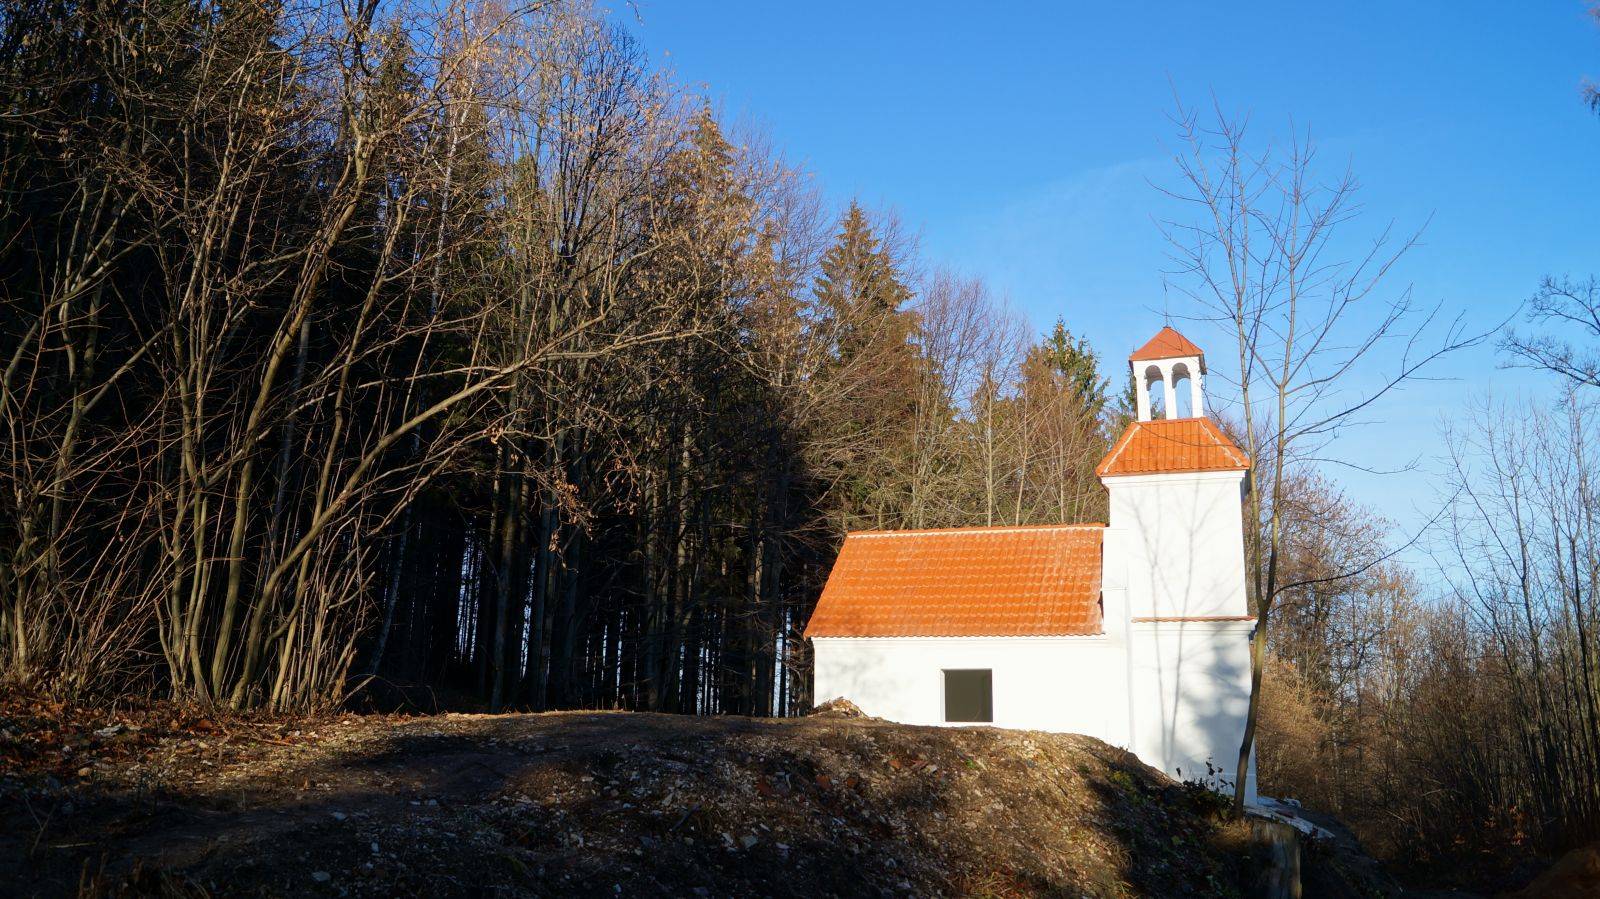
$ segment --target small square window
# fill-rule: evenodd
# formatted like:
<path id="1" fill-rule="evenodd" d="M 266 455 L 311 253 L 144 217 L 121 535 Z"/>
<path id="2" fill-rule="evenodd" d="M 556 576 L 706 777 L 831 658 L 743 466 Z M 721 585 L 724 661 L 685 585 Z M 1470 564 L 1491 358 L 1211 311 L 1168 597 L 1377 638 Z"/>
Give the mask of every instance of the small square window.
<path id="1" fill-rule="evenodd" d="M 993 721 L 992 686 L 992 669 L 955 669 L 944 671 L 944 718 L 945 722 L 968 723 L 989 723 Z"/>

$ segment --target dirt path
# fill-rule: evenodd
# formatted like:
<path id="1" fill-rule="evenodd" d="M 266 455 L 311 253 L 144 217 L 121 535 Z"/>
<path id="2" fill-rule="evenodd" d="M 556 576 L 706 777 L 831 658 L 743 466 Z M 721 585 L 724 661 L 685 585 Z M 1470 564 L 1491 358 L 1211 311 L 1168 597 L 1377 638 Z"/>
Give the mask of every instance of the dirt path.
<path id="1" fill-rule="evenodd" d="M 79 769 L 81 778 L 9 777 L 0 782 L 0 879 L 22 895 L 133 892 L 181 895 L 909 895 L 1228 895 L 1248 866 L 1239 843 L 1211 819 L 1206 799 L 1166 781 L 1127 755 L 1088 738 L 979 729 L 915 728 L 868 720 L 817 718 L 783 721 L 612 713 L 338 719 L 305 731 L 238 728 L 209 739 L 159 738 L 116 765 Z"/>

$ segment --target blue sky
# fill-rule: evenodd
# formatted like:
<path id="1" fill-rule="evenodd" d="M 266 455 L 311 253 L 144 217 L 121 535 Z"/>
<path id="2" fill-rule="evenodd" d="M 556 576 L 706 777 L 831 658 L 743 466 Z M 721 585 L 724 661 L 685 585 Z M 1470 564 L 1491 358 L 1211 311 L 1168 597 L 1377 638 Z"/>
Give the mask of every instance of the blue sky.
<path id="1" fill-rule="evenodd" d="M 1581 1 L 1384 3 L 726 3 L 643 1 L 618 10 L 654 60 L 718 104 L 727 117 L 755 122 L 841 206 L 855 195 L 872 207 L 893 208 L 919 237 L 925 260 L 983 278 L 1041 331 L 1059 315 L 1115 364 L 1159 327 L 1164 308 L 1182 316 L 1186 300 L 1163 289 L 1167 249 L 1153 220 L 1169 212 L 1154 184 L 1175 185 L 1173 95 L 1249 115 L 1257 135 L 1286 137 L 1291 123 L 1310 129 L 1330 170 L 1350 166 L 1361 180 L 1364 216 L 1355 231 L 1427 226 L 1422 245 L 1407 256 L 1392 283 L 1483 326 L 1510 316 L 1545 274 L 1600 272 L 1600 122 L 1579 100 L 1583 79 L 1600 80 L 1600 34 Z M 1343 435 L 1336 450 L 1352 462 L 1382 468 L 1437 455 L 1439 425 L 1470 392 L 1553 394 L 1545 378 L 1499 369 L 1492 346 L 1458 355 L 1438 372 L 1455 380 L 1417 384 L 1373 412 L 1378 424 Z M 1344 475 L 1353 495 L 1405 525 L 1427 515 L 1432 489 L 1426 471 L 1391 477 Z"/>

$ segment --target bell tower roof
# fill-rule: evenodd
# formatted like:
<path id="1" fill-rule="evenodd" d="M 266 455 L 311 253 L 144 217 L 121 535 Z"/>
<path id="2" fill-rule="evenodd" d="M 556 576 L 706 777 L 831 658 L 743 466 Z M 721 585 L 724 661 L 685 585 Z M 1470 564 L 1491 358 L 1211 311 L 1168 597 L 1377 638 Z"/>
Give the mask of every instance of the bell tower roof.
<path id="1" fill-rule="evenodd" d="M 1194 343 L 1170 326 L 1165 326 L 1150 340 L 1129 357 L 1130 362 L 1145 362 L 1190 357 L 1203 359 L 1203 351 Z"/>
<path id="2" fill-rule="evenodd" d="M 1222 471 L 1248 471 L 1251 465 L 1249 456 L 1230 439 L 1216 423 L 1206 417 L 1170 420 L 1140 421 L 1132 422 L 1097 467 L 1096 474 L 1101 477 Z"/>
<path id="3" fill-rule="evenodd" d="M 1135 387 L 1137 406 L 1137 420 L 1143 422 L 1154 419 L 1196 418 L 1204 416 L 1204 394 L 1202 384 L 1206 369 L 1203 350 L 1170 326 L 1166 326 L 1128 358 Z M 1160 396 L 1152 396 L 1152 387 L 1159 383 L 1161 390 Z M 1187 389 L 1179 393 L 1179 383 L 1186 383 Z M 1155 407 L 1155 399 L 1162 400 L 1160 408 Z"/>
<path id="4" fill-rule="evenodd" d="M 1168 325 L 1130 356 L 1130 370 L 1134 382 L 1136 403 L 1135 419 L 1096 469 L 1101 478 L 1134 475 L 1173 474 L 1218 471 L 1248 471 L 1251 461 L 1215 423 L 1205 416 L 1204 379 L 1205 369 L 1203 352 L 1198 346 Z M 1159 385 L 1163 402 L 1158 410 L 1155 406 L 1152 388 Z M 1178 384 L 1187 383 L 1187 390 L 1179 391 Z"/>

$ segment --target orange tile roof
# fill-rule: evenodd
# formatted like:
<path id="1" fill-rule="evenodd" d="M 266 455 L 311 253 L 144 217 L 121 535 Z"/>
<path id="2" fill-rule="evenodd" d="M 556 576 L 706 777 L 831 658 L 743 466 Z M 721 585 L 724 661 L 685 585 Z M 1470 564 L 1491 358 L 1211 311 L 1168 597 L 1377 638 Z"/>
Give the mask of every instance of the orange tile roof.
<path id="1" fill-rule="evenodd" d="M 1214 422 L 1207 418 L 1193 418 L 1138 421 L 1131 424 L 1096 469 L 1098 475 L 1105 476 L 1235 470 L 1247 470 L 1250 466 L 1249 457 L 1228 438 Z"/>
<path id="2" fill-rule="evenodd" d="M 805 637 L 1012 636 L 1094 635 L 1102 632 L 1100 600 L 1102 524 L 1061 526 L 1007 527 L 851 533 L 847 536 L 805 632 Z"/>
<path id="3" fill-rule="evenodd" d="M 1203 356 L 1203 350 L 1170 326 L 1165 326 L 1149 341 L 1129 357 L 1130 361 L 1153 361 L 1180 357 Z"/>

